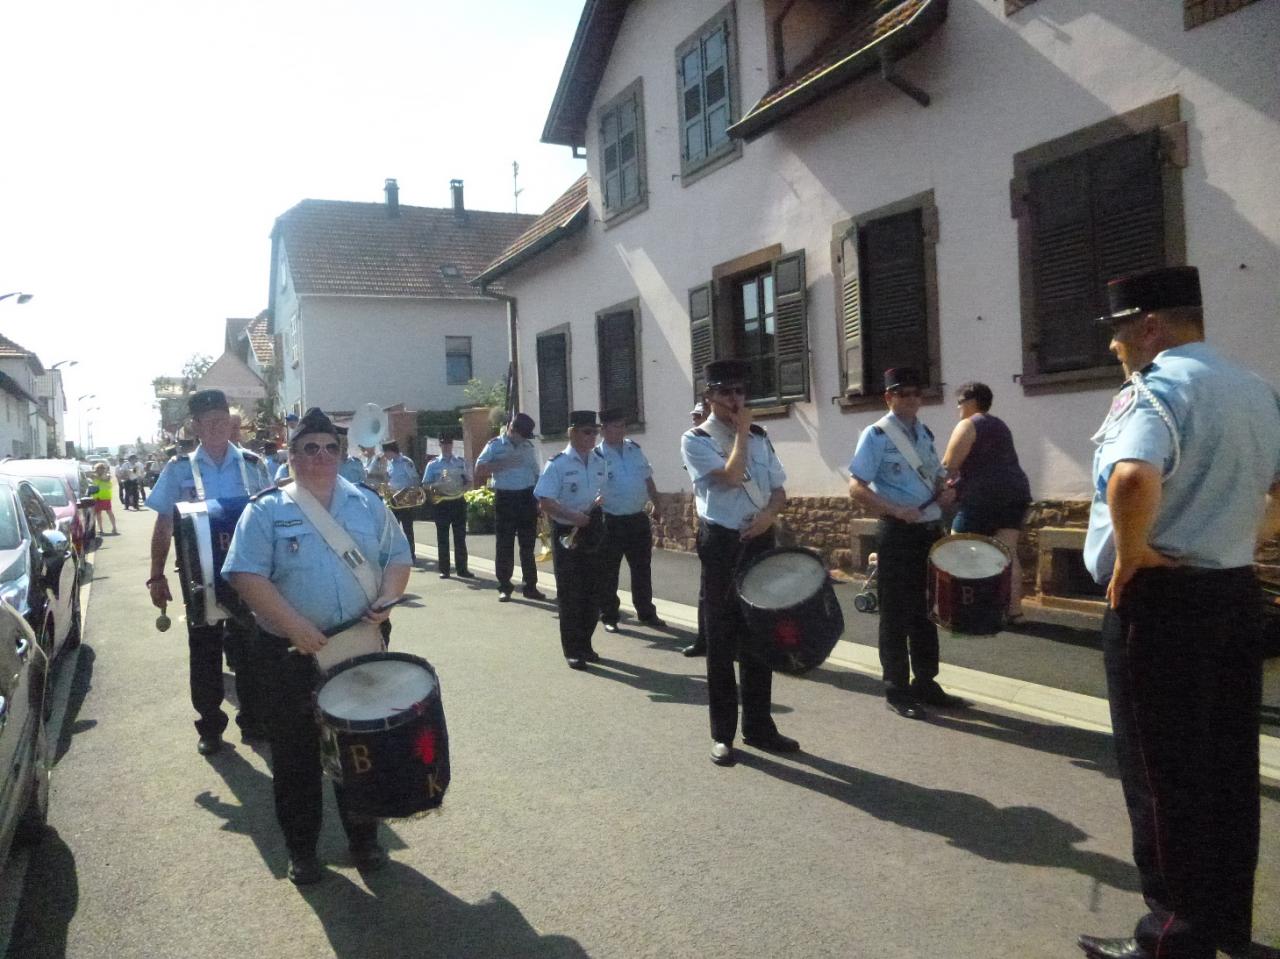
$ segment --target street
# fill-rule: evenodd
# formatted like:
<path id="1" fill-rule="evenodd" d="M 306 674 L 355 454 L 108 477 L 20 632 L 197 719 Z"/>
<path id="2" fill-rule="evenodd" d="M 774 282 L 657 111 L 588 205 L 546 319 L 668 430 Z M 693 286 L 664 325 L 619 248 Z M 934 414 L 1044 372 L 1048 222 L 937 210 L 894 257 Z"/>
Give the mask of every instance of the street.
<path id="1" fill-rule="evenodd" d="M 885 710 L 879 681 L 849 669 L 825 667 L 804 678 L 775 678 L 775 715 L 781 731 L 800 740 L 804 752 L 785 759 L 742 747 L 737 767 L 720 769 L 710 763 L 703 660 L 680 657 L 688 632 L 656 632 L 627 620 L 619 634 L 594 636 L 604 662 L 583 673 L 564 668 L 552 603 L 497 603 L 490 566 L 477 562 L 478 581 L 439 580 L 432 562 L 414 572 L 409 589 L 420 597 L 395 613 L 392 648 L 425 657 L 439 670 L 452 745 L 453 782 L 441 814 L 388 823 L 381 832 L 393 864 L 364 878 L 352 867 L 330 794 L 320 850 L 326 881 L 302 892 L 286 880 L 287 855 L 272 812 L 269 750 L 242 745 L 232 723 L 225 750 L 207 760 L 196 754 L 180 603 L 170 632 L 158 634 L 144 584 L 153 513 L 119 513 L 121 536 L 107 537 L 96 554 L 83 648 L 58 676 L 65 689 L 47 837 L 31 852 L 7 954 L 11 957 L 359 957 L 863 957 L 1074 957 L 1076 934 L 1127 935 L 1143 908 L 1108 736 L 983 705 L 913 723 Z M 1280 786 L 1266 782 L 1254 939 L 1280 944 Z M 419 554 L 426 557 L 431 526 L 419 524 Z"/>

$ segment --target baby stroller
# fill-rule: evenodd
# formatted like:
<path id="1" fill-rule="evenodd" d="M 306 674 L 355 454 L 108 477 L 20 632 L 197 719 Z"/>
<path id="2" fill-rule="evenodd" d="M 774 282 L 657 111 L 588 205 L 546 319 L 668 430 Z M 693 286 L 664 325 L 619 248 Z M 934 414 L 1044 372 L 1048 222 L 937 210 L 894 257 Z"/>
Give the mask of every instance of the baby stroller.
<path id="1" fill-rule="evenodd" d="M 854 600 L 855 609 L 860 612 L 869 613 L 877 611 L 879 603 L 878 598 L 878 553 L 869 553 L 865 579 L 862 591 L 855 595 Z"/>

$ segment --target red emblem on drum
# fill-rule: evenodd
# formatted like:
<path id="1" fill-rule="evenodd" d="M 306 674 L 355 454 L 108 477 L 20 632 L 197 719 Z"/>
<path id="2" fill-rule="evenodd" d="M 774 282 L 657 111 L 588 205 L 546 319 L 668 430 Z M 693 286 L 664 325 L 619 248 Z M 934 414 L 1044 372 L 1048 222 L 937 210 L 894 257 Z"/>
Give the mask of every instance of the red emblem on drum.
<path id="1" fill-rule="evenodd" d="M 775 638 L 777 645 L 784 647 L 793 647 L 801 644 L 801 634 L 799 625 L 795 620 L 785 619 L 775 623 Z"/>
<path id="2" fill-rule="evenodd" d="M 414 750 L 425 765 L 433 765 L 436 752 L 436 743 L 434 729 L 423 729 L 419 734 L 414 743 Z"/>

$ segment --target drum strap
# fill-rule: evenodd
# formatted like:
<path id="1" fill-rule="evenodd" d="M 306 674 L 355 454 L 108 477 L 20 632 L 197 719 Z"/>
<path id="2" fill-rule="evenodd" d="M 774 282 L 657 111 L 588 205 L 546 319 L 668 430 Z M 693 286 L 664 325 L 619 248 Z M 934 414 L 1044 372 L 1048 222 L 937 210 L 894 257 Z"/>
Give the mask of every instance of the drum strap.
<path id="1" fill-rule="evenodd" d="M 202 501 L 206 499 L 204 483 L 197 458 L 198 448 L 189 454 L 189 459 L 193 475 L 193 479 L 198 497 Z M 233 444 L 229 444 L 228 449 L 229 453 L 235 457 L 239 466 L 245 495 L 252 495 L 256 491 L 250 487 L 249 479 L 244 459 L 238 447 Z"/>
<path id="2" fill-rule="evenodd" d="M 927 491 L 932 494 L 935 486 L 923 468 L 922 459 L 905 433 L 896 421 L 891 416 L 885 415 L 875 425 L 881 428 L 893 443 L 900 453 L 925 485 Z"/>
<path id="3" fill-rule="evenodd" d="M 372 604 L 378 595 L 379 582 L 372 565 L 363 555 L 350 535 L 319 502 L 315 497 L 297 483 L 282 488 L 283 494 L 297 505 L 320 536 L 341 558 L 366 595 L 368 602 Z"/>

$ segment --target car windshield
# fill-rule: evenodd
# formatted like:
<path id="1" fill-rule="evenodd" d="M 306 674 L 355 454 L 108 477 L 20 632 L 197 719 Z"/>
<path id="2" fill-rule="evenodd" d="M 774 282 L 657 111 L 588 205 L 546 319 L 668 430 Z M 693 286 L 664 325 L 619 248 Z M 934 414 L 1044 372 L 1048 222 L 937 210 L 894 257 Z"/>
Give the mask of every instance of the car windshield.
<path id="1" fill-rule="evenodd" d="M 0 486 L 0 548 L 5 550 L 17 548 L 21 543 L 21 531 L 19 525 L 14 498 L 11 489 L 6 486 Z"/>
<path id="2" fill-rule="evenodd" d="M 63 481 L 55 477 L 35 476 L 37 477 L 29 477 L 29 482 L 42 496 L 49 506 L 53 507 L 69 505 Z"/>

